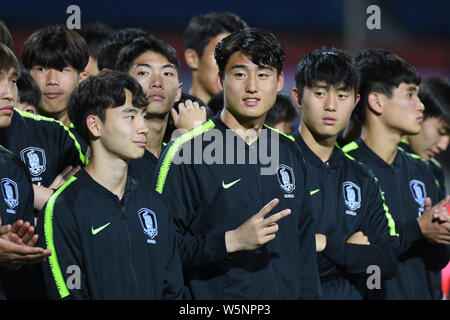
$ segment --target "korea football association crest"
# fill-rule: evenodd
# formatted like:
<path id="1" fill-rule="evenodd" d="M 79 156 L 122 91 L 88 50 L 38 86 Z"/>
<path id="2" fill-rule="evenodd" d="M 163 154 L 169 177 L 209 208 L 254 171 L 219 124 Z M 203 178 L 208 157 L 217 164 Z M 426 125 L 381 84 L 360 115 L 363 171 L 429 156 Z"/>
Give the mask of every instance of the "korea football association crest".
<path id="1" fill-rule="evenodd" d="M 19 196 L 17 183 L 12 180 L 8 178 L 2 178 L 1 183 L 0 182 L 1 186 L 2 193 L 4 200 L 9 208 L 9 209 L 5 210 L 9 213 L 14 214 L 17 212 L 13 210 L 19 203 Z"/>
<path id="2" fill-rule="evenodd" d="M 158 234 L 158 230 L 156 214 L 151 210 L 146 208 L 141 208 L 138 212 L 139 218 L 145 234 L 147 235 L 148 239 L 147 238 L 147 243 L 156 244 L 156 242 L 155 238 Z"/>
<path id="3" fill-rule="evenodd" d="M 40 148 L 34 147 L 28 147 L 20 152 L 20 156 L 22 160 L 27 166 L 29 168 L 30 174 L 34 176 L 38 176 L 46 170 L 46 159 L 44 150 Z"/>
<path id="4" fill-rule="evenodd" d="M 286 193 L 291 193 L 295 188 L 295 179 L 293 169 L 290 167 L 282 164 L 277 167 L 277 175 L 280 186 Z"/>
<path id="5" fill-rule="evenodd" d="M 356 215 L 355 209 L 356 211 L 361 205 L 361 192 L 359 187 L 355 184 L 352 182 L 348 181 L 343 183 L 343 192 L 344 200 L 346 205 L 349 210 L 346 210 L 346 214 L 352 215 Z"/>
<path id="6" fill-rule="evenodd" d="M 415 201 L 415 202 L 419 204 L 419 210 L 418 215 L 420 216 L 424 210 L 425 200 L 427 196 L 426 191 L 425 185 L 422 181 L 416 180 L 414 179 L 409 182 L 409 186 L 413 197 Z"/>

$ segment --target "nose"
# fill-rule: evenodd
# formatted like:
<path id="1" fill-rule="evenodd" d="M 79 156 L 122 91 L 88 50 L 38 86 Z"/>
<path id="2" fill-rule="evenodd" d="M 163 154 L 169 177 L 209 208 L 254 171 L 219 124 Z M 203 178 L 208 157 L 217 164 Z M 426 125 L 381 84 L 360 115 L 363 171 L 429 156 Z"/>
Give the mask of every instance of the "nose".
<path id="1" fill-rule="evenodd" d="M 450 140 L 450 135 L 444 135 L 443 137 L 442 135 L 437 144 L 438 149 L 442 152 L 446 150 L 449 144 Z"/>
<path id="2" fill-rule="evenodd" d="M 54 86 L 59 85 L 59 80 L 58 71 L 54 69 L 48 69 L 47 75 L 47 79 L 46 84 L 49 86 Z"/>
<path id="3" fill-rule="evenodd" d="M 146 117 L 140 117 L 140 121 L 139 121 L 137 130 L 138 134 L 142 134 L 146 136 L 149 132 L 149 129 L 146 123 L 145 118 Z"/>
<path id="4" fill-rule="evenodd" d="M 417 97 L 417 102 L 416 102 L 418 110 L 422 112 L 425 110 L 425 106 L 424 105 L 421 101 L 419 97 Z"/>
<path id="5" fill-rule="evenodd" d="M 152 88 L 162 88 L 164 84 L 163 78 L 161 74 L 156 72 L 154 72 L 151 77 L 150 84 Z"/>
<path id="6" fill-rule="evenodd" d="M 5 78 L 5 80 L 1 82 L 5 82 L 7 83 L 5 84 L 2 83 L 1 88 L 2 88 L 0 96 L 2 100 L 7 100 L 11 102 L 15 100 L 17 88 L 14 84 L 12 84 L 7 80 Z"/>
<path id="7" fill-rule="evenodd" d="M 335 95 L 333 94 L 327 94 L 327 96 L 324 102 L 325 103 L 325 107 L 324 105 L 326 111 L 330 111 L 332 112 L 336 111 L 337 104 L 337 100 Z"/>
<path id="8" fill-rule="evenodd" d="M 249 75 L 245 83 L 245 89 L 247 93 L 253 93 L 251 94 L 258 92 L 258 87 L 257 82 L 256 75 Z"/>

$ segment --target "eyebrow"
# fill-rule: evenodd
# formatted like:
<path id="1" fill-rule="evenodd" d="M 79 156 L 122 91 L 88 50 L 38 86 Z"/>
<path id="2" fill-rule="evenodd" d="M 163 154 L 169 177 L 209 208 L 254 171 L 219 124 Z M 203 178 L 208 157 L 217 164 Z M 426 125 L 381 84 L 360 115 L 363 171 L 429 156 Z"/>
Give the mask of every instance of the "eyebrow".
<path id="1" fill-rule="evenodd" d="M 266 70 L 273 71 L 273 67 L 266 65 L 258 65 L 258 70 Z M 230 70 L 237 69 L 248 69 L 248 66 L 244 65 L 234 65 L 230 67 Z"/>
<path id="2" fill-rule="evenodd" d="M 418 91 L 417 86 L 408 86 L 407 91 L 417 91 L 417 89 Z"/>
<path id="3" fill-rule="evenodd" d="M 122 111 L 122 114 L 131 113 L 138 113 L 138 109 L 135 107 L 130 107 Z"/>
<path id="4" fill-rule="evenodd" d="M 151 69 L 153 68 L 150 64 L 144 63 L 138 63 L 140 64 L 136 64 L 134 68 L 135 69 L 139 67 L 146 67 Z M 162 66 L 162 69 L 167 68 L 171 68 L 176 69 L 175 65 L 171 64 L 166 64 Z"/>

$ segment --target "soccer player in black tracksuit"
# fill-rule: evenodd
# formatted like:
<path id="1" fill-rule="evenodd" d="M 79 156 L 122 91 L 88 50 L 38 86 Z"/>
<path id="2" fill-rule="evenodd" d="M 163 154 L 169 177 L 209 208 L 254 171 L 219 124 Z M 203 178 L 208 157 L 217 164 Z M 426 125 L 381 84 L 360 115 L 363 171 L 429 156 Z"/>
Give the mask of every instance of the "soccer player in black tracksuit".
<path id="1" fill-rule="evenodd" d="M 395 231 L 395 223 L 385 204 L 377 182 L 369 170 L 343 153 L 335 144 L 338 134 L 345 126 L 359 98 L 356 92 L 359 82 L 358 72 L 352 58 L 344 52 L 336 49 L 313 50 L 300 60 L 296 72 L 296 87 L 292 91 L 294 100 L 299 104 L 301 111 L 301 123 L 299 129 L 293 135 L 305 158 L 308 173 L 307 188 L 310 194 L 318 237 L 318 259 L 323 297 L 327 299 L 362 299 L 365 294 L 357 289 L 367 274 L 368 267 L 372 265 L 379 267 L 382 278 L 393 277 L 396 268 L 398 236 Z"/>
<path id="2" fill-rule="evenodd" d="M 181 298 L 183 285 L 182 271 L 173 226 L 165 205 L 151 188 L 127 175 L 127 161 L 142 156 L 146 147 L 148 130 L 144 120 L 148 102 L 137 82 L 125 73 L 113 71 L 99 74 L 83 81 L 73 93 L 69 102 L 69 114 L 80 134 L 91 141 L 92 156 L 88 165 L 57 190 L 47 203 L 37 225 L 42 243 L 54 253 L 43 265 L 48 292 L 51 298 L 86 299 L 160 299 Z"/>
<path id="3" fill-rule="evenodd" d="M 131 43 L 123 48 L 119 55 L 116 69 L 120 71 L 126 72 L 139 82 L 145 94 L 149 100 L 149 105 L 147 109 L 146 123 L 150 130 L 148 142 L 143 158 L 130 161 L 129 166 L 129 174 L 136 179 L 150 183 L 155 173 L 157 163 L 164 147 L 163 140 L 171 110 L 175 102 L 180 100 L 182 85 L 179 80 L 180 65 L 176 51 L 169 44 L 162 40 L 151 38 L 142 37 L 136 39 Z M 206 115 L 205 110 L 194 110 L 192 107 L 187 114 L 192 118 L 192 123 L 196 121 L 202 122 L 206 120 Z M 194 126 L 192 124 L 185 129 L 190 129 Z"/>
<path id="4" fill-rule="evenodd" d="M 9 269 L 17 270 L 21 265 L 40 262 L 51 253 L 40 248 L 33 248 L 37 238 L 33 236 L 34 228 L 33 210 L 34 194 L 27 167 L 12 153 L 0 145 L 0 186 L 2 199 L 0 203 L 0 266 L 0 299 L 18 297 L 25 298 L 30 294 L 26 279 L 28 266 L 22 267 L 20 271 L 10 272 Z M 12 51 L 3 44 L 0 44 L 0 64 L 2 68 L 0 72 L 0 128 L 9 127 L 14 110 L 13 108 L 18 96 L 16 81 L 19 75 L 19 64 Z M 8 232 L 7 224 L 13 225 Z M 6 285 L 4 289 L 2 283 Z M 4 291 L 6 288 L 6 296 Z"/>
<path id="5" fill-rule="evenodd" d="M 425 107 L 424 114 L 424 119 L 419 134 L 415 135 L 406 136 L 398 146 L 413 156 L 415 154 L 428 162 L 432 168 L 440 190 L 440 199 L 444 198 L 446 194 L 444 169 L 435 157 L 447 149 L 450 139 L 450 84 L 449 80 L 441 77 L 431 77 L 423 80 L 420 85 L 419 97 Z M 434 282 L 436 287 L 434 296 L 438 298 L 442 298 L 441 277 L 441 270 L 437 270 L 430 276 L 435 279 Z"/>
<path id="6" fill-rule="evenodd" d="M 377 178 L 384 193 L 386 203 L 396 223 L 397 231 L 400 236 L 400 242 L 397 271 L 393 278 L 382 283 L 382 290 L 373 293 L 373 298 L 392 299 L 436 299 L 434 281 L 429 273 L 435 270 L 439 270 L 447 264 L 450 256 L 450 227 L 444 205 L 449 200 L 447 198 L 439 202 L 439 191 L 429 164 L 425 161 L 413 157 L 397 148 L 402 136 L 406 134 L 418 134 L 423 117 L 423 105 L 418 97 L 418 86 L 420 79 L 415 69 L 400 58 L 385 50 L 363 50 L 356 57 L 361 76 L 361 84 L 360 89 L 361 99 L 355 114 L 363 125 L 361 138 L 347 145 L 343 150 L 370 167 Z"/>
<path id="7" fill-rule="evenodd" d="M 266 31 L 251 29 L 235 33 L 226 38 L 217 46 L 215 56 L 218 62 L 225 99 L 225 107 L 221 113 L 173 141 L 167 146 L 159 162 L 156 190 L 163 195 L 175 222 L 180 253 L 187 285 L 185 292 L 187 298 L 198 299 L 284 299 L 317 298 L 320 292 L 316 260 L 313 221 L 304 187 L 306 171 L 300 151 L 291 140 L 263 127 L 265 114 L 275 101 L 277 91 L 282 89 L 283 81 L 282 68 L 284 53 L 275 37 Z M 267 214 L 277 205 L 284 210 L 272 215 Z"/>

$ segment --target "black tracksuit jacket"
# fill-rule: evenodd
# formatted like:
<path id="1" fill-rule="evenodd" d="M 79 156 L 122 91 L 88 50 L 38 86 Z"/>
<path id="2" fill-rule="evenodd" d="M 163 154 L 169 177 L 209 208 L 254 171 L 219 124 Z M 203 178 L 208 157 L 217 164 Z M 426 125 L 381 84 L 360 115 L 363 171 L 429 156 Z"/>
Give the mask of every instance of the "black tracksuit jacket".
<path id="1" fill-rule="evenodd" d="M 365 297 L 364 287 L 360 288 L 361 292 L 356 288 L 365 283 L 364 278 L 371 275 L 367 273 L 368 266 L 375 265 L 380 268 L 381 277 L 386 279 L 392 277 L 395 273 L 397 261 L 398 235 L 395 231 L 395 223 L 385 203 L 376 179 L 367 167 L 344 154 L 339 148 L 335 147 L 329 160 L 325 163 L 311 151 L 297 131 L 293 135 L 305 158 L 308 174 L 307 189 L 310 194 L 317 233 L 326 234 L 327 242 L 325 250 L 318 254 L 318 261 L 321 278 L 322 291 L 324 299 L 360 299 Z M 346 243 L 347 239 L 357 231 L 362 231 L 369 239 L 370 245 L 359 245 Z"/>
<path id="2" fill-rule="evenodd" d="M 447 195 L 445 183 L 445 174 L 441 164 L 433 157 L 428 163 L 429 163 L 434 173 L 435 181 L 439 188 L 439 199 L 443 199 Z M 432 297 L 434 299 L 441 300 L 443 295 L 442 290 L 442 284 L 441 269 L 435 270 L 429 270 L 429 276 L 431 285 Z M 411 147 L 410 143 L 402 139 L 401 143 L 398 146 L 413 157 L 418 158 L 420 157 L 415 154 Z"/>
<path id="3" fill-rule="evenodd" d="M 24 164 L 11 152 L 0 146 L 0 184 L 1 188 L 0 213 L 1 220 L 2 225 L 12 224 L 18 220 L 28 221 L 34 227 L 33 203 L 34 201 L 34 194 L 28 171 Z M 22 282 L 19 283 L 20 278 L 28 274 L 26 270 L 29 267 L 22 267 L 21 271 L 12 272 L 0 267 L 0 300 L 7 298 L 16 297 L 20 290 L 15 290 L 23 284 Z M 24 292 L 22 298 L 29 292 Z M 4 289 L 1 284 L 4 283 Z M 26 290 L 25 286 L 22 290 Z"/>
<path id="4" fill-rule="evenodd" d="M 272 130 L 263 127 L 258 140 L 250 146 L 216 116 L 190 131 L 169 144 L 160 159 L 157 171 L 156 190 L 163 195 L 170 212 L 174 217 L 180 252 L 187 284 L 186 297 L 190 299 L 286 299 L 317 298 L 320 294 L 320 283 L 316 261 L 313 219 L 304 185 L 306 171 L 301 153 L 294 142 Z M 245 251 L 227 255 L 225 244 L 225 232 L 237 228 L 246 221 L 274 198 L 278 198 L 280 202 L 268 216 L 288 208 L 292 210 L 291 214 L 278 221 L 279 229 L 274 240 L 253 251 Z M 278 162 L 274 159 L 273 171 L 268 174 L 260 169 L 272 167 L 266 155 L 279 156 Z"/>
<path id="5" fill-rule="evenodd" d="M 32 183 L 48 187 L 62 170 L 69 165 L 75 166 L 87 164 L 86 150 L 83 149 L 84 143 L 79 144 L 80 138 L 72 132 L 60 122 L 53 119 L 33 114 L 15 109 L 12 117 L 10 126 L 6 128 L 0 129 L 0 144 L 9 150 L 17 156 L 25 163 L 29 170 Z"/>
<path id="6" fill-rule="evenodd" d="M 395 221 L 400 238 L 400 243 L 397 270 L 394 277 L 382 283 L 382 291 L 373 292 L 372 298 L 383 299 L 431 299 L 436 298 L 435 283 L 431 280 L 430 273 L 441 269 L 448 263 L 450 256 L 450 247 L 431 243 L 425 240 L 417 222 L 417 217 L 422 215 L 425 197 L 430 197 L 434 205 L 439 201 L 439 191 L 430 165 L 425 161 L 406 153 L 399 149 L 392 165 L 388 164 L 375 154 L 362 140 L 358 139 L 342 148 L 353 157 L 369 166 L 377 177 L 384 194 L 385 200 Z"/>
<path id="7" fill-rule="evenodd" d="M 128 177 L 124 194 L 122 200 L 96 182 L 82 169 L 55 192 L 39 216 L 38 227 L 40 245 L 52 250 L 52 255 L 42 264 L 48 293 L 50 299 L 176 299 L 182 297 L 183 287 L 182 271 L 172 222 L 165 206 L 160 197 L 151 188 Z M 80 277 L 78 287 L 75 276 L 78 267 Z"/>

